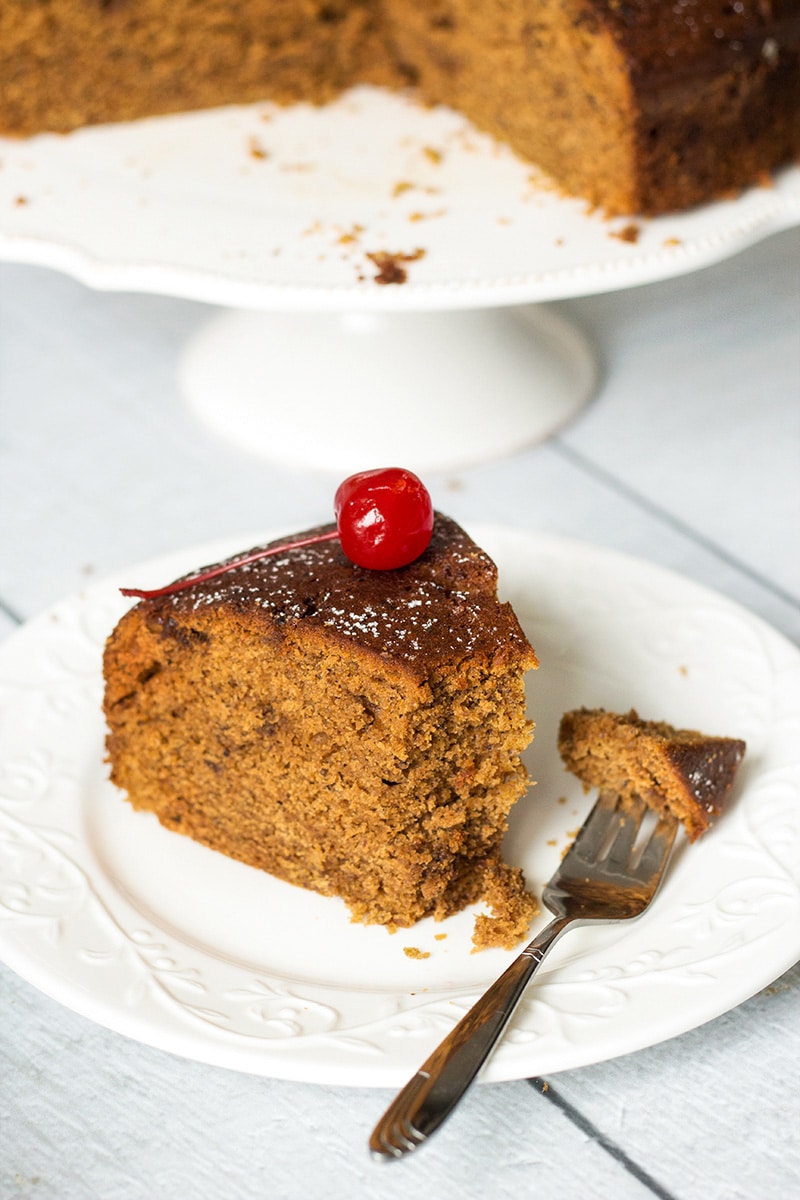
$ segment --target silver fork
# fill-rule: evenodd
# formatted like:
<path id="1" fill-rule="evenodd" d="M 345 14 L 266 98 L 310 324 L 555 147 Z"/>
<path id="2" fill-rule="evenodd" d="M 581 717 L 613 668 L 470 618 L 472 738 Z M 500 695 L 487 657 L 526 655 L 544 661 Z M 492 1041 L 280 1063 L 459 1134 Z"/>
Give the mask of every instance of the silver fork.
<path id="1" fill-rule="evenodd" d="M 515 1010 L 527 986 L 548 951 L 569 927 L 597 921 L 614 922 L 641 916 L 657 892 L 673 845 L 678 823 L 672 816 L 661 816 L 648 839 L 639 836 L 646 807 L 642 800 L 621 802 L 616 793 L 602 792 L 564 859 L 544 889 L 543 902 L 556 915 L 457 1024 L 396 1097 L 374 1129 L 369 1144 L 374 1156 L 389 1160 L 405 1156 L 432 1135 L 448 1117 L 488 1059 Z"/>

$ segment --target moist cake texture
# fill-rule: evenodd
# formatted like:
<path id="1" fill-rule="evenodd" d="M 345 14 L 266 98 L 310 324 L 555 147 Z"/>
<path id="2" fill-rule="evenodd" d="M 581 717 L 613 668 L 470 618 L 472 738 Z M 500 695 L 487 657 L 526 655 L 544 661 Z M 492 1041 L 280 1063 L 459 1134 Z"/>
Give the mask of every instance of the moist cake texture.
<path id="1" fill-rule="evenodd" d="M 493 910 L 476 924 L 475 945 L 514 945 L 525 933 L 536 907 L 519 870 L 506 865 L 500 851 L 509 811 L 529 786 L 520 754 L 533 736 L 525 705 L 523 674 L 538 661 L 510 606 L 497 602 L 497 567 L 453 521 L 436 513 L 431 545 L 412 565 L 391 571 L 369 571 L 349 563 L 336 540 L 278 553 L 168 596 L 142 600 L 123 617 L 107 642 L 104 659 L 110 775 L 136 809 L 149 810 L 167 827 L 291 883 L 344 899 L 356 920 L 393 927 L 410 925 L 426 915 L 441 919 L 482 898 Z"/>
<path id="2" fill-rule="evenodd" d="M 254 0 L 235 6 L 223 0 L 49 0 L 5 0 L 0 7 L 0 131 L 22 136 L 46 130 L 65 132 L 85 125 L 257 100 L 324 103 L 351 85 L 368 83 L 415 91 L 424 104 L 447 104 L 548 172 L 560 187 L 614 213 L 652 214 L 689 207 L 752 183 L 800 154 L 800 0 L 506 0 L 502 4 L 468 0 Z"/>
<path id="3" fill-rule="evenodd" d="M 580 778 L 586 788 L 610 789 L 628 798 L 638 796 L 653 808 L 671 812 L 681 820 L 692 842 L 707 830 L 725 808 L 746 747 L 743 741 L 734 738 L 709 736 L 694 730 L 677 729 L 665 722 L 642 720 L 634 709 L 624 715 L 584 708 L 565 713 L 559 728 L 559 749 L 566 768 Z"/>
<path id="4" fill-rule="evenodd" d="M 407 0 L 388 8 L 392 45 L 427 101 L 449 105 L 544 169 L 564 189 L 614 213 L 654 214 L 689 207 L 758 180 L 760 175 L 800 154 L 800 0 L 554 0 L 512 0 L 503 4 L 466 0 Z"/>

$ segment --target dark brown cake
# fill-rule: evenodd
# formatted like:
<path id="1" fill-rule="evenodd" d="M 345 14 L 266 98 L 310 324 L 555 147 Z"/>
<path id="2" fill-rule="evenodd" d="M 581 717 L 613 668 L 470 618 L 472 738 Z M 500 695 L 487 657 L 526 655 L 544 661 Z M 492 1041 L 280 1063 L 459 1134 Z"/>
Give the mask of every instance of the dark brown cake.
<path id="1" fill-rule="evenodd" d="M 682 209 L 738 189 L 800 154 L 800 0 L 518 0 L 500 4 L 467 0 L 404 0 L 386 7 L 394 54 L 409 67 L 425 100 L 450 105 L 549 173 L 564 191 L 584 197 L 612 213 L 654 214 Z"/>
<path id="2" fill-rule="evenodd" d="M 357 77 L 387 83 L 391 74 L 377 26 L 377 7 L 372 0 L 254 0 L 236 4 L 226 0 L 56 0 L 4 0 L 0 6 L 0 130 L 25 135 L 43 130 L 63 132 L 85 125 L 266 99 L 283 103 L 330 100 Z"/>
<path id="3" fill-rule="evenodd" d="M 533 734 L 525 709 L 523 674 L 538 662 L 509 605 L 497 602 L 495 565 L 454 522 L 437 514 L 430 547 L 414 564 L 394 571 L 369 571 L 349 563 L 336 541 L 285 551 L 169 596 L 143 600 L 123 617 L 107 642 L 104 662 L 110 774 L 136 808 L 154 812 L 165 826 L 292 883 L 345 899 L 355 920 L 404 927 L 429 914 L 440 919 L 483 898 L 495 912 L 476 926 L 476 945 L 513 945 L 525 934 L 535 907 L 519 871 L 506 865 L 500 853 L 509 810 L 529 784 L 519 756 Z"/>
<path id="4" fill-rule="evenodd" d="M 596 710 L 580 709 L 563 714 L 559 732 L 559 749 L 567 769 L 579 777 L 587 788 L 610 789 L 626 797 L 638 796 L 653 808 L 670 811 L 682 821 L 692 842 L 701 836 L 724 810 L 746 748 L 744 742 L 733 738 L 708 736 L 697 731 L 677 729 L 664 722 L 642 720 L 634 710 L 622 715 Z"/>
<path id="5" fill-rule="evenodd" d="M 800 154 L 800 0 L 507 0 L 503 4 L 464 0 L 254 0 L 236 6 L 224 0 L 48 0 L 4 0 L 0 8 L 0 132 L 25 135 L 45 130 L 65 132 L 87 124 L 256 100 L 322 102 L 357 82 L 416 89 L 423 102 L 449 105 L 547 171 L 561 188 L 615 213 L 653 214 L 688 207 L 750 184 Z"/>

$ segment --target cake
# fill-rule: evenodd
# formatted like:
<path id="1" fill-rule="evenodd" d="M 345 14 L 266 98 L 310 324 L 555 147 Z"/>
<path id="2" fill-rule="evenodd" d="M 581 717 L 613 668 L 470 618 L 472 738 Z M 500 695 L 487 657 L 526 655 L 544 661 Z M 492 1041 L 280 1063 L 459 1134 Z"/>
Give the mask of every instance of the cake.
<path id="1" fill-rule="evenodd" d="M 800 0 L 509 0 L 503 3 L 456 0 L 254 0 L 236 6 L 222 0 L 13 0 L 0 5 L 0 133 L 28 135 L 43 131 L 66 132 L 85 125 L 257 100 L 324 103 L 353 84 L 373 84 L 414 91 L 423 103 L 448 105 L 546 171 L 561 189 L 615 213 L 653 214 L 686 208 L 755 182 L 800 154 Z"/>
<path id="2" fill-rule="evenodd" d="M 523 936 L 536 909 L 519 869 L 505 863 L 501 847 L 510 809 L 529 787 L 521 753 L 533 736 L 525 705 L 524 676 L 538 661 L 510 606 L 497 600 L 497 567 L 455 522 L 437 513 L 429 547 L 413 564 L 393 570 L 368 570 L 348 561 L 336 539 L 282 551 L 167 595 L 142 600 L 123 616 L 107 641 L 104 657 L 107 751 L 112 777 L 135 809 L 154 812 L 163 825 L 280 879 L 345 901 L 354 920 L 397 928 L 430 916 L 440 920 L 480 900 L 474 944 L 512 946 Z M 321 526 L 298 539 L 331 534 L 335 526 Z"/>
<path id="3" fill-rule="evenodd" d="M 743 741 L 728 737 L 709 736 L 694 730 L 677 729 L 665 722 L 642 720 L 634 709 L 624 715 L 582 708 L 564 714 L 561 720 L 558 739 L 559 751 L 567 769 L 578 777 L 586 787 L 614 790 L 625 798 L 640 797 L 652 808 L 670 812 L 682 822 L 691 842 L 701 836 L 725 809 L 746 747 Z"/>
<path id="4" fill-rule="evenodd" d="M 800 154 L 800 0 L 550 0 L 518 0 L 501 4 L 467 0 L 407 0 L 388 8 L 393 51 L 406 63 L 424 100 L 452 106 L 548 173 L 563 191 L 583 197 L 610 213 L 653 214 L 684 209 L 742 187 Z"/>

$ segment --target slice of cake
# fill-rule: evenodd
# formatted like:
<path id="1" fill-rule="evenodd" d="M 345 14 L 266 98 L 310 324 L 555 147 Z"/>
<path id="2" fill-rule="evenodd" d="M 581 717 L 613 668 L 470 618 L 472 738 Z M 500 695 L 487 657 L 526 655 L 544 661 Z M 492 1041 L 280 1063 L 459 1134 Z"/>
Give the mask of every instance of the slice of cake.
<path id="1" fill-rule="evenodd" d="M 578 709 L 564 714 L 560 726 L 558 744 L 565 766 L 589 788 L 611 789 L 625 796 L 638 795 L 654 808 L 669 811 L 680 819 L 692 842 L 704 833 L 724 809 L 746 749 L 744 742 L 733 738 L 708 736 L 696 731 L 677 729 L 664 722 L 642 720 L 635 711 L 620 715 L 601 710 Z"/>
<path id="2" fill-rule="evenodd" d="M 324 541 L 241 565 L 173 594 L 142 600 L 123 617 L 108 640 L 104 660 L 110 774 L 136 809 L 153 811 L 165 826 L 289 882 L 344 899 L 357 921 L 404 927 L 430 914 L 439 920 L 483 898 L 496 914 L 476 927 L 476 945 L 513 945 L 524 935 L 536 907 L 519 871 L 505 864 L 500 851 L 509 811 L 529 785 L 520 754 L 533 736 L 525 705 L 524 673 L 538 661 L 510 606 L 497 601 L 497 567 L 453 521 L 437 513 L 429 548 L 411 565 L 393 570 L 367 570 L 346 559 L 338 541 Z M 298 540 L 330 532 L 332 525 L 298 536 Z"/>

